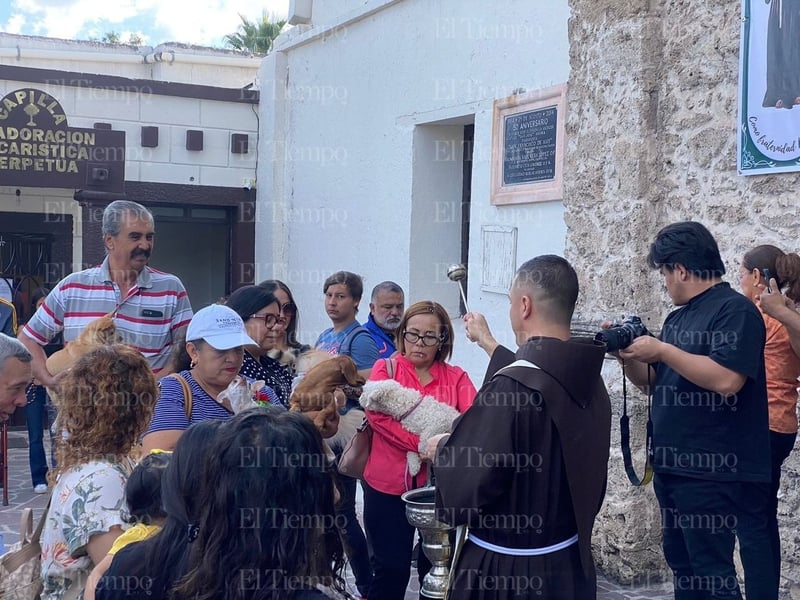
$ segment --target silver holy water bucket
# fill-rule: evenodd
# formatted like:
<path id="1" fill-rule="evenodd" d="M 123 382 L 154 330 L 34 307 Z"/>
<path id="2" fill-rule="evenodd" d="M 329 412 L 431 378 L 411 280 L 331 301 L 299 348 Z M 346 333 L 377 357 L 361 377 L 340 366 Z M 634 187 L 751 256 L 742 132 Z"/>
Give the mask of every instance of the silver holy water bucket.
<path id="1" fill-rule="evenodd" d="M 450 541 L 450 534 L 452 527 L 436 519 L 435 512 L 435 487 L 429 486 L 406 492 L 401 496 L 406 505 L 406 514 L 408 522 L 419 530 L 421 538 L 421 546 L 423 551 L 432 564 L 430 571 L 424 576 L 421 592 L 423 596 L 433 599 L 443 599 L 448 581 L 450 563 L 452 555 L 452 547 Z"/>

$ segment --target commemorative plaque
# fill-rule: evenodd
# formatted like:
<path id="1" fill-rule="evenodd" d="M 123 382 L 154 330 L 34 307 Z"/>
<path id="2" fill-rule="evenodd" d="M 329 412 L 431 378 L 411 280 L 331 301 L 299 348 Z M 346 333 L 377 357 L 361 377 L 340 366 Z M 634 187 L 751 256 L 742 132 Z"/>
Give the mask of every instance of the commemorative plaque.
<path id="1" fill-rule="evenodd" d="M 498 205 L 555 200 L 563 198 L 562 173 L 564 141 L 565 102 L 566 84 L 552 88 L 514 95 L 495 102 L 494 111 L 492 177 L 492 203 Z"/>
<path id="2" fill-rule="evenodd" d="M 553 180 L 555 176 L 556 158 L 556 130 L 558 116 L 557 107 L 553 106 L 542 109 L 506 116 L 504 126 L 503 185 L 513 185 Z"/>

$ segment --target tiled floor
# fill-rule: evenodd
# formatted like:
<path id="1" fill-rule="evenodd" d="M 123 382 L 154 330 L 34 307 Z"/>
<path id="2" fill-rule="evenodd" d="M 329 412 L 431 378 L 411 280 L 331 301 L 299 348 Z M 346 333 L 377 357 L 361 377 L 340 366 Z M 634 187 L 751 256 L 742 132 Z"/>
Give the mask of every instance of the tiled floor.
<path id="1" fill-rule="evenodd" d="M 30 507 L 34 509 L 34 521 L 39 518 L 47 503 L 48 494 L 34 495 L 29 473 L 26 438 L 26 433 L 13 431 L 10 435 L 9 464 L 9 506 L 0 506 L 0 531 L 3 535 L 6 547 L 17 541 L 19 537 L 20 519 L 23 508 Z M 598 600 L 666 600 L 672 598 L 670 584 L 643 588 L 635 588 L 620 586 L 600 576 L 598 583 Z M 415 587 L 406 593 L 406 600 L 419 598 L 416 589 L 416 573 L 413 574 L 411 587 Z M 352 577 L 348 577 L 350 587 L 353 592 Z"/>

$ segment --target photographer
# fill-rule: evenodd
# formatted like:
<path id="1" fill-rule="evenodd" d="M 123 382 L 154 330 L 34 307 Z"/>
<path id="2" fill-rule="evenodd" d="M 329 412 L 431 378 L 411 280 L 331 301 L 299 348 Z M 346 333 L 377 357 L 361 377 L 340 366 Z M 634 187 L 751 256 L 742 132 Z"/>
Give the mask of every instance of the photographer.
<path id="1" fill-rule="evenodd" d="M 668 315 L 659 338 L 641 335 L 617 354 L 626 367 L 626 376 L 644 391 L 652 391 L 654 489 L 661 508 L 664 555 L 673 572 L 676 600 L 703 598 L 741 598 L 733 558 L 735 528 L 747 524 L 749 553 L 743 556 L 747 599 L 776 599 L 778 589 L 767 526 L 770 472 L 767 403 L 764 360 L 765 326 L 757 308 L 720 279 L 725 271 L 715 239 L 703 225 L 693 222 L 680 222 L 667 226 L 658 233 L 648 256 L 649 265 L 662 273 L 669 296 L 679 308 Z"/>

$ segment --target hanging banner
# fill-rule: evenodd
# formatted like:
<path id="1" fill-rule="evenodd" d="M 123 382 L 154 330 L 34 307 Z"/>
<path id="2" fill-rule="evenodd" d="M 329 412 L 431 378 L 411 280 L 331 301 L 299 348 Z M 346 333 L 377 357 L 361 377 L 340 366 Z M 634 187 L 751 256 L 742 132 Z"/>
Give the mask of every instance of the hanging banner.
<path id="1" fill-rule="evenodd" d="M 739 125 L 737 167 L 740 175 L 748 175 L 794 171 L 800 171 L 800 0 L 743 0 L 740 58 L 739 97 Z"/>

